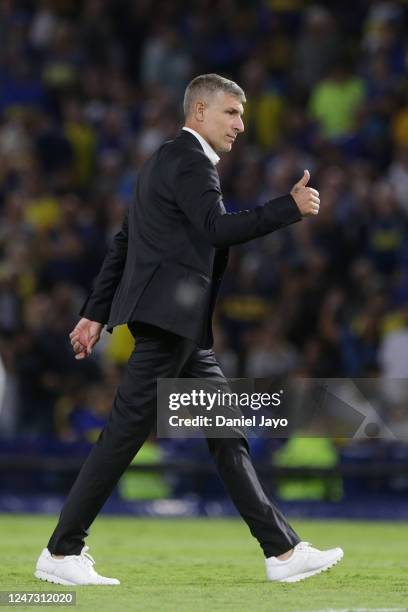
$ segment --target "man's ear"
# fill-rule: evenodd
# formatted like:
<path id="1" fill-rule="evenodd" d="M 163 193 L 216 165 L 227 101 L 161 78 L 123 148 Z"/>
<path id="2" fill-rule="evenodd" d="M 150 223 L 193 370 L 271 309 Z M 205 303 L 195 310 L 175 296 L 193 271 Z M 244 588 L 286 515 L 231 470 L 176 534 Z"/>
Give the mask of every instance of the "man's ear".
<path id="1" fill-rule="evenodd" d="M 195 103 L 195 119 L 200 122 L 204 121 L 204 114 L 206 106 L 205 102 L 199 101 Z"/>

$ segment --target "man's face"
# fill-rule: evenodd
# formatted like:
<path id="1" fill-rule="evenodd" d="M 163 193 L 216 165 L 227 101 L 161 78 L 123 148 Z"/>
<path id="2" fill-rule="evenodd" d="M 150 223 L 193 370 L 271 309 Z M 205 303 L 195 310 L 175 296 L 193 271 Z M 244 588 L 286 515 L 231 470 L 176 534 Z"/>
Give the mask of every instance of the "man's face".
<path id="1" fill-rule="evenodd" d="M 206 103 L 199 103 L 196 109 L 200 127 L 200 133 L 214 149 L 219 153 L 229 152 L 236 137 L 239 133 L 244 131 L 244 125 L 242 120 L 243 106 L 238 97 L 218 90 Z"/>

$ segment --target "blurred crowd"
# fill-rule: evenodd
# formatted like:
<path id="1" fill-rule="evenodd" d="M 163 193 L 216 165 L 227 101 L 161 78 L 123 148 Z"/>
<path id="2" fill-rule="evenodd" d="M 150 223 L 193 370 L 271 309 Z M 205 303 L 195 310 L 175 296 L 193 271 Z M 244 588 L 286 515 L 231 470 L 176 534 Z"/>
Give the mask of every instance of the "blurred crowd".
<path id="1" fill-rule="evenodd" d="M 141 165 L 164 140 L 174 137 L 182 125 L 181 103 L 186 84 L 197 74 L 215 72 L 236 80 L 246 91 L 245 132 L 218 165 L 226 208 L 230 211 L 250 209 L 290 190 L 308 167 L 321 199 L 320 215 L 233 250 L 216 312 L 216 352 L 227 376 L 280 377 L 294 374 L 309 377 L 408 378 L 408 48 L 406 3 L 361 0 L 320 4 L 283 0 L 37 0 L 2 0 L 0 10 L 0 435 L 54 433 L 62 440 L 93 439 L 103 423 L 133 341 L 126 327 L 104 335 L 91 359 L 79 363 L 73 358 L 68 335 L 78 319 L 78 312 L 130 201 Z M 398 411 L 406 407 L 399 396 L 394 407 Z"/>

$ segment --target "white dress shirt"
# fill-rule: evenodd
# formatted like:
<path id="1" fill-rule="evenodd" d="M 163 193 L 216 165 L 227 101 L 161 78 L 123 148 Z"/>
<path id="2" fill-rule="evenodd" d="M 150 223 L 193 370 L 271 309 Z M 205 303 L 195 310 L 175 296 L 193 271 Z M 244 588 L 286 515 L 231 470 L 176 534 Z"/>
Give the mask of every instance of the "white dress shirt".
<path id="1" fill-rule="evenodd" d="M 192 129 L 187 127 L 183 127 L 182 129 L 189 132 L 195 136 L 200 143 L 202 147 L 205 154 L 214 166 L 219 162 L 220 158 L 214 150 L 209 144 L 199 133 Z"/>

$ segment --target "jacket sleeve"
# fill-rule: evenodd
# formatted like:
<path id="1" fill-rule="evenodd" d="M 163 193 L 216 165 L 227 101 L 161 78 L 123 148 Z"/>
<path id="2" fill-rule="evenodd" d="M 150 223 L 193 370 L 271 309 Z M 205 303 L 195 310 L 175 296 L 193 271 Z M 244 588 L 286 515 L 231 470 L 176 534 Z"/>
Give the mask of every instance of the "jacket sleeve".
<path id="1" fill-rule="evenodd" d="M 127 255 L 128 237 L 128 210 L 124 218 L 121 229 L 114 237 L 111 245 L 105 258 L 99 273 L 94 282 L 93 288 L 84 304 L 79 312 L 80 316 L 105 324 L 108 320 L 112 301 L 123 272 Z"/>
<path id="2" fill-rule="evenodd" d="M 217 172 L 209 160 L 194 155 L 189 158 L 180 160 L 175 174 L 174 187 L 176 202 L 196 228 L 203 233 L 215 248 L 222 248 L 243 243 L 262 236 L 300 220 L 302 216 L 292 196 L 288 195 L 271 200 L 251 211 L 246 210 L 235 213 L 227 213 L 224 206 Z"/>

